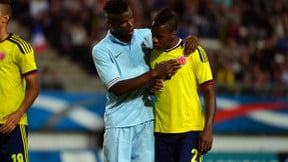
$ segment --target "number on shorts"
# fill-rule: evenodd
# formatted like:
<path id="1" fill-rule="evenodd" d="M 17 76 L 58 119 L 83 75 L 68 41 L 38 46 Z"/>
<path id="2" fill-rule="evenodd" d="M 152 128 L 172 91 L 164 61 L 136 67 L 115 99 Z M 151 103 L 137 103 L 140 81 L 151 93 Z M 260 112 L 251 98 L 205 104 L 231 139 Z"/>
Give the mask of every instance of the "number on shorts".
<path id="1" fill-rule="evenodd" d="M 24 162 L 24 157 L 22 153 L 17 153 L 19 154 L 12 154 L 11 157 L 12 161 L 13 159 L 13 162 Z"/>
<path id="2" fill-rule="evenodd" d="M 199 162 L 197 160 L 198 154 L 199 154 L 197 149 L 195 148 L 193 148 L 191 152 L 193 155 L 192 160 L 191 158 L 191 162 Z M 202 162 L 202 156 L 200 156 L 199 161 L 200 162 Z"/>

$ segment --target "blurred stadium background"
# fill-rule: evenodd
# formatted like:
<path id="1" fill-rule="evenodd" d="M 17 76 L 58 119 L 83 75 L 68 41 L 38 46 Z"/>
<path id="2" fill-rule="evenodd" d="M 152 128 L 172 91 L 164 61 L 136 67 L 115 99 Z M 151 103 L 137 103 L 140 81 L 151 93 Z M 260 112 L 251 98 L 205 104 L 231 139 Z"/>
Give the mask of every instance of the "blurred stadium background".
<path id="1" fill-rule="evenodd" d="M 129 0 L 134 12 L 136 27 L 149 27 L 153 16 L 159 9 L 167 6 L 173 8 L 179 15 L 181 22 L 179 36 L 184 38 L 188 34 L 196 35 L 208 54 L 216 81 L 217 103 L 217 112 L 215 120 L 215 133 L 213 149 L 209 154 L 204 157 L 204 161 L 211 162 L 241 162 L 288 162 L 288 0 Z M 101 162 L 102 157 L 101 150 L 103 127 L 103 117 L 105 100 L 104 87 L 100 82 L 91 59 L 91 47 L 101 39 L 106 32 L 104 15 L 102 9 L 105 0 L 12 0 L 14 15 L 9 27 L 11 32 L 15 32 L 31 42 L 35 49 L 40 72 L 41 93 L 29 112 L 29 141 L 31 162 Z"/>

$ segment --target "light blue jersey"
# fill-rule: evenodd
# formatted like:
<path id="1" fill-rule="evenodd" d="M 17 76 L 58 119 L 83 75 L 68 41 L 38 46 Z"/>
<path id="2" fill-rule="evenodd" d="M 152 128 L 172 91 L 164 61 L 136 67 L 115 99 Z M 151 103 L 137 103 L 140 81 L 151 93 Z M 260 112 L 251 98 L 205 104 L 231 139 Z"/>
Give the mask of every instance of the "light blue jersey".
<path id="1" fill-rule="evenodd" d="M 148 71 L 149 69 L 144 58 L 144 49 L 151 49 L 153 45 L 152 41 L 152 37 L 150 29 L 134 29 L 133 37 L 130 44 L 122 42 L 116 38 L 108 31 L 106 37 L 93 47 L 92 54 L 95 65 L 100 78 L 107 88 L 107 100 L 106 109 L 104 117 L 106 128 L 119 127 L 127 127 L 146 122 L 154 119 L 152 104 L 149 100 L 148 91 L 147 87 L 144 86 L 129 93 L 126 93 L 120 96 L 116 96 L 111 92 L 109 90 L 113 85 L 122 80 L 130 79 L 138 76 Z"/>

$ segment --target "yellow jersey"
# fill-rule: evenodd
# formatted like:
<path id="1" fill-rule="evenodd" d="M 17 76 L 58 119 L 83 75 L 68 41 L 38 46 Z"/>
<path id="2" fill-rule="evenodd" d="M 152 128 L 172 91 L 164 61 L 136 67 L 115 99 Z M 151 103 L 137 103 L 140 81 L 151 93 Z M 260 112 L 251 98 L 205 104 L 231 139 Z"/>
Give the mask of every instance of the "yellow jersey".
<path id="1" fill-rule="evenodd" d="M 169 80 L 165 80 L 163 89 L 156 92 L 155 94 L 156 98 L 155 107 L 154 114 L 155 112 L 155 132 L 162 133 L 181 133 L 191 131 L 202 131 L 204 127 L 204 117 L 201 102 L 198 93 L 198 86 L 204 86 L 208 84 L 214 84 L 213 77 L 208 58 L 206 54 L 204 49 L 198 45 L 197 50 L 185 58 L 184 63 L 185 63 Z M 179 58 L 183 59 L 183 48 L 180 44 L 169 51 L 165 51 L 154 49 L 150 56 L 150 64 L 151 68 L 155 68 L 159 63 L 166 60 L 175 59 Z M 184 60 L 179 60 L 182 62 Z"/>
<path id="2" fill-rule="evenodd" d="M 25 96 L 26 88 L 26 82 L 23 76 L 32 74 L 37 72 L 37 67 L 34 55 L 34 51 L 31 45 L 26 41 L 20 37 L 14 34 L 10 34 L 4 41 L 0 42 L 0 118 L 2 118 L 13 112 L 17 110 L 22 102 Z M 20 119 L 19 124 L 23 124 L 27 125 L 28 123 L 26 114 Z M 0 120 L 0 124 L 3 124 L 5 121 Z"/>

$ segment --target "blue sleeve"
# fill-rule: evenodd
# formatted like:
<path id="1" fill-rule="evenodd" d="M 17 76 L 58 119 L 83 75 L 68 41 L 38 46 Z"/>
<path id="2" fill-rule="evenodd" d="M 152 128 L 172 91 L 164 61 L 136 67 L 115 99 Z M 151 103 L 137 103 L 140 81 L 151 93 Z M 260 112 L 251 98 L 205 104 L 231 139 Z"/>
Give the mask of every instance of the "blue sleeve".
<path id="1" fill-rule="evenodd" d="M 152 35 L 151 30 L 148 28 L 144 28 L 146 29 L 142 29 L 138 30 L 140 31 L 139 33 L 143 34 L 144 40 L 144 42 L 143 42 L 145 46 L 145 48 L 153 49 L 151 48 L 153 48 Z"/>
<path id="2" fill-rule="evenodd" d="M 117 69 L 117 64 L 116 66 L 115 60 L 114 62 L 111 56 L 110 58 L 109 50 L 101 48 L 102 47 L 95 46 L 92 51 L 92 55 L 95 66 L 99 76 L 102 81 L 108 90 L 110 88 L 119 81 L 121 80 L 119 72 Z"/>

